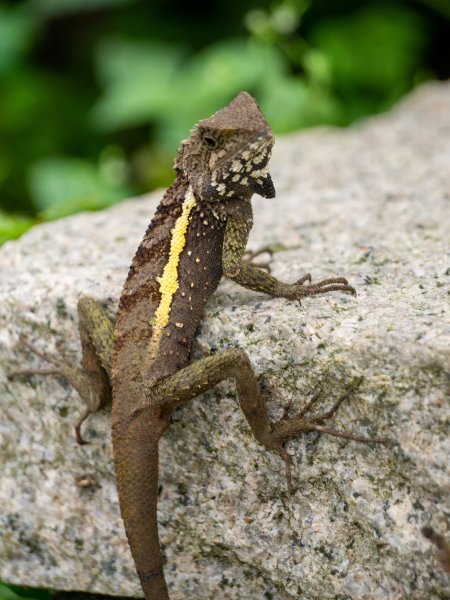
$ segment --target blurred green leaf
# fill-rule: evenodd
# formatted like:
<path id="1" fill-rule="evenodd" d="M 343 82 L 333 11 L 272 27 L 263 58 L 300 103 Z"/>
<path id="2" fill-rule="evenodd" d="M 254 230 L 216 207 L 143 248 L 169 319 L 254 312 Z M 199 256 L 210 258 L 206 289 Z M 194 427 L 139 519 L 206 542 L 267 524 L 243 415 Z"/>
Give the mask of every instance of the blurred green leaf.
<path id="1" fill-rule="evenodd" d="M 18 238 L 36 222 L 32 218 L 10 214 L 0 211 L 0 245 L 4 243 L 5 241 Z M 2 583 L 0 586 L 0 600 L 7 600 L 5 595 L 6 593 L 3 589 Z"/>
<path id="2" fill-rule="evenodd" d="M 33 36 L 35 27 L 33 22 L 29 15 L 19 7 L 13 9 L 0 5 L 0 76 L 13 68 L 33 40 Z"/>
<path id="3" fill-rule="evenodd" d="M 450 2 L 447 0 L 420 0 L 422 4 L 426 5 L 432 9 L 434 9 L 438 11 L 448 18 L 450 18 Z"/>
<path id="4" fill-rule="evenodd" d="M 4 584 L 0 583 L 0 600 L 18 600 L 20 597 L 16 594 Z"/>
<path id="5" fill-rule="evenodd" d="M 337 124 L 341 121 L 342 107 L 329 91 L 318 86 L 312 85 L 305 80 L 291 76 L 280 76 L 272 80 L 267 80 L 260 96 L 261 106 L 275 133 L 285 133 L 296 129 L 308 127 L 322 123 Z"/>
<path id="6" fill-rule="evenodd" d="M 29 5 L 35 14 L 36 13 L 42 16 L 56 16 L 69 13 L 74 13 L 84 11 L 89 11 L 123 6 L 136 3 L 140 0 L 30 0 Z"/>
<path id="7" fill-rule="evenodd" d="M 97 48 L 96 62 L 98 76 L 104 92 L 94 107 L 91 115 L 93 123 L 102 130 L 113 130 L 142 124 L 165 113 L 168 102 L 173 104 L 173 86 L 177 69 L 184 53 L 181 48 L 158 43 L 129 41 L 122 39 L 108 39 L 102 41 Z"/>
<path id="8" fill-rule="evenodd" d="M 119 201 L 129 194 L 129 190 L 112 185 L 102 174 L 102 170 L 98 170 L 89 162 L 79 159 L 64 157 L 57 157 L 43 159 L 32 166 L 29 176 L 29 187 L 36 207 L 40 212 L 40 216 L 45 219 L 56 219 L 83 210 L 96 210 L 104 208 Z"/>
<path id="9" fill-rule="evenodd" d="M 13 585 L 7 585 L 0 582 L 0 600 L 50 600 L 52 593 L 46 590 L 34 588 L 29 588 Z"/>
<path id="10" fill-rule="evenodd" d="M 424 42 L 423 26 L 415 13 L 406 7 L 382 5 L 378 6 L 374 5 L 363 8 L 353 15 L 325 20 L 317 24 L 312 35 L 313 44 L 327 56 L 338 92 L 344 95 L 346 101 L 355 100 L 355 107 L 358 113 L 358 103 L 362 114 L 386 107 L 412 86 L 415 66 Z M 355 117 L 359 114 L 349 114 L 350 119 Z"/>

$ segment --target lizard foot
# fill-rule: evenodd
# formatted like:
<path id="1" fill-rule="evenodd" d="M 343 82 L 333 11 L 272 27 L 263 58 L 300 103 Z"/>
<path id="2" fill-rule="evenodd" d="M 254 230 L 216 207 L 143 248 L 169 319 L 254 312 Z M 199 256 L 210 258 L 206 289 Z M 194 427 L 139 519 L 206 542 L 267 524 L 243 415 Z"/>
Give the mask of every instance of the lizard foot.
<path id="1" fill-rule="evenodd" d="M 317 431 L 321 433 L 325 433 L 332 436 L 368 444 L 381 444 L 390 445 L 395 444 L 395 441 L 386 437 L 375 437 L 365 436 L 324 426 L 323 423 L 333 417 L 343 402 L 348 399 L 353 392 L 361 384 L 361 379 L 354 381 L 349 387 L 348 391 L 337 399 L 327 411 L 316 414 L 309 414 L 321 395 L 322 391 L 320 387 L 317 388 L 302 410 L 295 417 L 289 417 L 289 412 L 290 404 L 285 408 L 283 416 L 274 424 L 271 434 L 271 441 L 278 447 L 278 451 L 285 464 L 285 471 L 287 482 L 288 490 L 291 495 L 295 492 L 292 482 L 291 471 L 292 458 L 285 448 L 286 441 L 305 432 Z"/>
<path id="2" fill-rule="evenodd" d="M 89 443 L 81 436 L 81 426 L 91 413 L 96 411 L 104 403 L 100 399 L 99 394 L 96 394 L 95 375 L 85 371 L 67 357 L 61 345 L 57 343 L 57 347 L 62 357 L 60 358 L 48 355 L 37 348 L 27 339 L 25 335 L 21 335 L 19 339 L 19 350 L 25 349 L 51 365 L 51 367 L 45 368 L 37 368 L 29 367 L 8 372 L 8 379 L 12 380 L 21 376 L 40 375 L 45 376 L 49 375 L 62 376 L 74 387 L 86 404 L 86 407 L 81 416 L 75 425 L 76 442 L 81 445 Z"/>
<path id="3" fill-rule="evenodd" d="M 339 291 L 348 292 L 352 295 L 356 296 L 356 291 L 348 282 L 345 278 L 341 277 L 328 278 L 315 283 L 311 283 L 312 279 L 310 274 L 308 273 L 298 280 L 292 285 L 292 295 L 293 299 L 297 299 L 301 304 L 301 298 L 311 296 L 328 293 L 334 291 Z"/>

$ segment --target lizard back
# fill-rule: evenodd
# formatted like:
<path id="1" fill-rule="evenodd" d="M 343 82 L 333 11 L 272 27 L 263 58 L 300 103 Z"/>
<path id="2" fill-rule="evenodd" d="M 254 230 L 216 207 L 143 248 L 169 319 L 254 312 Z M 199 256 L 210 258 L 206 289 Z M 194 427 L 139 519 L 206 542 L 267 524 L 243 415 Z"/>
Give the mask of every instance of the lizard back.
<path id="1" fill-rule="evenodd" d="M 121 296 L 116 322 L 113 367 L 113 380 L 118 381 L 133 381 L 144 379 L 148 382 L 155 382 L 172 374 L 188 364 L 193 339 L 207 300 L 216 288 L 222 275 L 222 265 L 221 256 L 225 222 L 213 209 L 209 203 L 201 203 L 197 201 L 189 185 L 176 181 L 166 192 L 148 229 L 134 257 Z"/>

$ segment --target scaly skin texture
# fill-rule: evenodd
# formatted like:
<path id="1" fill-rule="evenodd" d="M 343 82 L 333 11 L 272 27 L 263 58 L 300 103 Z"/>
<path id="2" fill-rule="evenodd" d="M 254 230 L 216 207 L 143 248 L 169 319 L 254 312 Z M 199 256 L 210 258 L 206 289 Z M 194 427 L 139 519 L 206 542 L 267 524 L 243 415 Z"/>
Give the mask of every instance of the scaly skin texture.
<path id="1" fill-rule="evenodd" d="M 41 355 L 54 366 L 42 374 L 63 373 L 86 401 L 87 409 L 77 425 L 77 436 L 81 442 L 80 426 L 85 417 L 107 402 L 112 392 L 112 436 L 117 485 L 121 512 L 132 555 L 147 600 L 165 600 L 169 598 L 164 576 L 157 529 L 158 442 L 169 423 L 170 415 L 175 407 L 195 397 L 229 376 L 235 379 L 240 405 L 256 439 L 268 450 L 279 452 L 289 468 L 288 455 L 282 446 L 285 441 L 306 431 L 316 430 L 365 442 L 387 442 L 382 438 L 366 438 L 337 431 L 323 426 L 324 419 L 333 416 L 342 398 L 326 414 L 307 418 L 311 401 L 299 416 L 271 424 L 249 358 L 243 350 L 231 349 L 189 364 L 192 342 L 207 300 L 215 290 L 223 274 L 245 287 L 277 297 L 299 300 L 303 297 L 338 290 L 355 294 L 344 278 L 338 277 L 312 284 L 309 274 L 292 284 L 282 283 L 264 271 L 244 262 L 243 255 L 253 220 L 250 199 L 254 192 L 274 198 L 275 192 L 267 167 L 274 140 L 269 126 L 253 98 L 243 91 L 229 105 L 208 119 L 200 121 L 180 148 L 175 162 L 176 180 L 165 194 L 132 262 L 121 296 L 115 328 L 92 298 L 82 298 L 79 303 L 79 319 L 83 356 L 82 371 L 60 360 Z"/>

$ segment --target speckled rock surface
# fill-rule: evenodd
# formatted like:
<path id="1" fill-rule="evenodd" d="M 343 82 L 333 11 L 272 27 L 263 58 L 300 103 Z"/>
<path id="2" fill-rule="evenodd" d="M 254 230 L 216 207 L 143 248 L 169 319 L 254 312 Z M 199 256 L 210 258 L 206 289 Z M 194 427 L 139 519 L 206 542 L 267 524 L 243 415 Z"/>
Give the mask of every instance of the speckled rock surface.
<path id="1" fill-rule="evenodd" d="M 289 445 L 297 494 L 287 495 L 281 459 L 258 448 L 236 403 L 234 386 L 228 381 L 177 412 L 161 444 L 161 491 L 159 521 L 172 600 L 203 600 L 318 599 L 435 600 L 450 597 L 450 580 L 440 570 L 428 542 L 420 536 L 420 526 L 429 523 L 450 536 L 450 327 L 449 304 L 450 257 L 450 86 L 433 84 L 421 88 L 391 112 L 346 130 L 317 129 L 278 140 L 271 167 L 278 195 L 275 200 L 254 199 L 255 223 L 249 246 L 279 245 L 272 264 L 274 275 L 290 282 L 309 270 L 315 279 L 344 273 L 359 290 L 356 298 L 340 295 L 305 300 L 302 307 L 282 299 L 272 300 L 224 281 L 209 304 L 196 353 L 233 346 L 246 348 L 269 396 L 271 416 L 278 418 L 289 403 L 294 414 L 317 384 L 322 384 L 324 405 L 343 392 L 352 377 L 365 377 L 360 389 L 338 414 L 336 426 L 370 434 L 390 435 L 399 441 L 398 449 L 370 447 L 309 433 Z M 156 193 L 100 213 L 82 215 L 34 228 L 19 241 L 5 245 L 0 252 L 0 580 L 37 586 L 136 596 L 141 595 L 118 514 L 109 435 L 110 410 L 105 410 L 90 421 L 85 432 L 92 444 L 82 447 L 75 445 L 72 426 L 83 407 L 76 393 L 62 379 L 34 377 L 8 382 L 4 371 L 40 360 L 13 348 L 21 331 L 45 352 L 57 352 L 55 341 L 60 340 L 68 352 L 79 353 L 76 329 L 76 302 L 80 294 L 89 294 L 105 302 L 113 313 L 132 256 L 161 195 Z"/>

